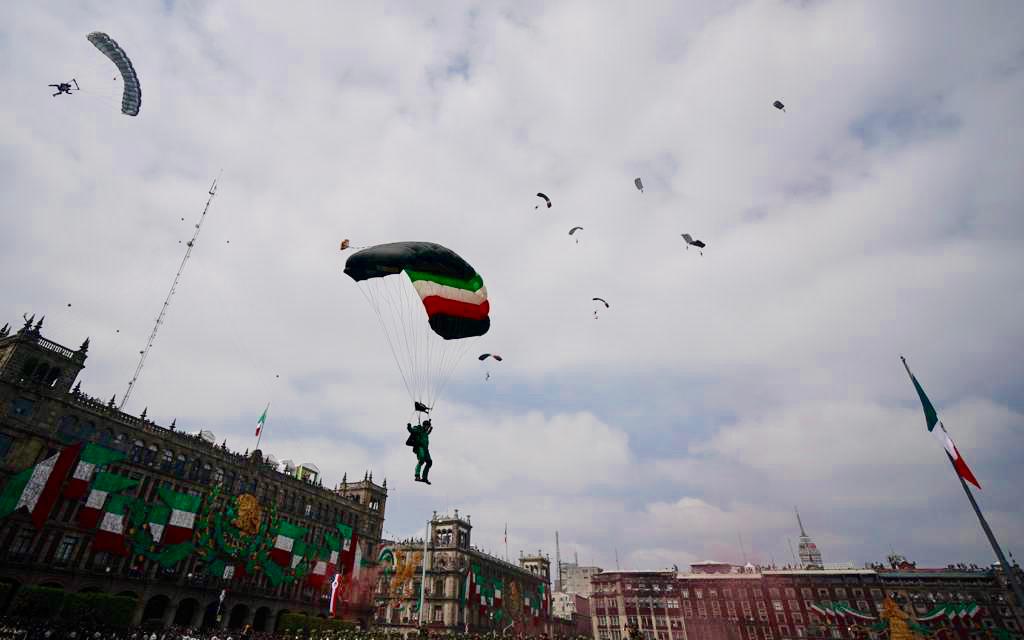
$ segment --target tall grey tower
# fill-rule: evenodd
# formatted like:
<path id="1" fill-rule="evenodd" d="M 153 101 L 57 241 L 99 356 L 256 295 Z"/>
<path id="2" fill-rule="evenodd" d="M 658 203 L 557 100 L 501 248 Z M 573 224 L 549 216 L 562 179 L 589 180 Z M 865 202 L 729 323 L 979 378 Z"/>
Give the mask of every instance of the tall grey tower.
<path id="1" fill-rule="evenodd" d="M 800 531 L 800 535 L 798 547 L 798 553 L 801 563 L 804 568 L 823 568 L 822 555 L 816 545 L 807 534 L 804 528 L 797 508 L 794 507 Z"/>

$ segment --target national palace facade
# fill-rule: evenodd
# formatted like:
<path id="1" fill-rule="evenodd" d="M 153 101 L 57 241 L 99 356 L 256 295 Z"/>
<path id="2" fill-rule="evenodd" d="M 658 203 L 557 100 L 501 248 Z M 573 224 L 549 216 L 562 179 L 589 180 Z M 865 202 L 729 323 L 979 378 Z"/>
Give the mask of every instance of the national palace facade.
<path id="1" fill-rule="evenodd" d="M 133 622 L 148 625 L 241 628 L 248 624 L 258 631 L 272 631 L 281 613 L 326 614 L 331 578 L 336 570 L 351 581 L 371 568 L 378 554 L 387 497 L 386 483 L 375 484 L 369 472 L 361 480 L 324 487 L 314 464 L 280 465 L 257 450 L 246 456 L 217 444 L 210 433 L 188 434 L 174 425 L 158 425 L 142 414 L 135 417 L 82 392 L 76 380 L 88 357 L 88 338 L 76 350 L 44 338 L 42 319 L 26 318 L 22 328 L 0 327 L 0 487 L 0 581 L 9 586 L 0 606 L 9 608 L 18 589 L 47 586 L 70 592 L 98 592 L 129 596 L 137 601 Z M 369 602 L 349 601 L 339 613 L 367 625 L 374 609 Z"/>

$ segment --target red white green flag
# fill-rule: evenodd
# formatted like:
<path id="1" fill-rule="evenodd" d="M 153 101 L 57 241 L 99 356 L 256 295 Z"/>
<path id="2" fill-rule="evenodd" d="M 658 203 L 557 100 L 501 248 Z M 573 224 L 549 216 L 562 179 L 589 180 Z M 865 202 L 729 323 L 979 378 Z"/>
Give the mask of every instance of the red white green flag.
<path id="1" fill-rule="evenodd" d="M 59 497 L 61 485 L 70 472 L 81 450 L 81 444 L 67 447 L 58 453 L 27 469 L 11 477 L 0 496 L 0 517 L 4 517 L 24 507 L 31 515 L 32 522 L 36 529 L 41 529 Z"/>
<path id="2" fill-rule="evenodd" d="M 133 498 L 123 495 L 111 495 L 107 501 L 107 505 L 97 532 L 93 540 L 93 548 L 97 551 L 106 551 L 121 556 L 129 556 L 129 551 L 125 543 L 125 516 L 129 503 Z"/>
<path id="3" fill-rule="evenodd" d="M 161 499 L 170 509 L 168 520 L 163 530 L 163 540 L 165 544 L 172 545 L 192 540 L 196 515 L 201 505 L 202 497 L 198 495 L 192 495 L 176 492 L 164 487 L 159 487 L 158 494 Z"/>
<path id="4" fill-rule="evenodd" d="M 322 587 L 328 575 L 332 575 L 336 572 L 339 560 L 340 542 L 338 538 L 330 534 L 325 534 L 324 538 L 325 544 L 319 551 L 319 556 L 310 573 L 307 580 L 310 585 L 316 588 Z"/>
<path id="5" fill-rule="evenodd" d="M 906 370 L 917 392 L 922 404 L 926 419 L 926 425 L 928 430 L 939 442 L 944 448 L 958 475 L 966 481 L 981 489 L 980 484 L 960 454 L 941 421 L 939 419 L 935 408 L 930 401 L 916 378 L 911 372 L 905 359 L 901 357 Z"/>
<path id="6" fill-rule="evenodd" d="M 291 567 L 292 554 L 295 543 L 305 536 L 307 532 L 306 529 L 290 523 L 281 519 L 278 524 L 274 546 L 269 553 L 271 559 L 277 564 L 283 567 Z"/>
<path id="7" fill-rule="evenodd" d="M 351 527 L 345 524 L 337 524 L 336 527 L 341 536 L 341 550 L 339 559 L 340 565 L 340 572 L 345 576 L 351 576 L 355 570 L 356 562 L 356 552 L 358 548 L 357 540 L 357 536 Z"/>
<path id="8" fill-rule="evenodd" d="M 102 515 L 109 496 L 122 492 L 139 484 L 138 480 L 106 472 L 98 472 L 86 502 L 79 511 L 78 520 L 80 526 L 89 529 L 96 527 Z"/>
<path id="9" fill-rule="evenodd" d="M 93 478 L 98 468 L 126 459 L 126 454 L 90 442 L 83 449 L 70 480 L 65 488 L 64 495 L 70 499 L 78 499 L 86 495 Z"/>
<path id="10" fill-rule="evenodd" d="M 163 533 L 170 518 L 171 511 L 169 506 L 157 503 L 150 505 L 147 515 L 147 525 L 154 544 L 160 544 L 163 536 Z"/>

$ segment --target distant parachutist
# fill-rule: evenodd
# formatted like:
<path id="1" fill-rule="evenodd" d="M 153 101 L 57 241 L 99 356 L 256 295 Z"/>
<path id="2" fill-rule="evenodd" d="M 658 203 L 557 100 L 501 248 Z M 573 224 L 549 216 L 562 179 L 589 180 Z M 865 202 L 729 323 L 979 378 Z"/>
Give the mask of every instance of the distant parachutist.
<path id="1" fill-rule="evenodd" d="M 680 235 L 682 236 L 687 245 L 687 250 L 690 246 L 694 246 L 701 250 L 700 253 L 702 256 L 702 249 L 706 247 L 706 245 L 703 241 L 699 240 L 694 240 L 690 234 L 685 233 Z"/>
<path id="2" fill-rule="evenodd" d="M 62 94 L 72 95 L 72 90 L 78 91 L 80 88 L 77 84 L 77 80 L 73 79 L 71 82 L 64 82 L 47 85 L 56 89 L 56 93 L 52 94 L 52 98 Z M 72 83 L 74 83 L 74 87 L 72 87 Z"/>
<path id="3" fill-rule="evenodd" d="M 777 100 L 773 101 L 773 106 L 781 111 L 785 112 L 785 106 L 781 101 Z"/>
<path id="4" fill-rule="evenodd" d="M 538 192 L 536 195 L 541 198 L 546 202 L 546 208 L 552 208 L 552 203 L 549 197 L 545 193 Z M 539 209 L 539 205 L 535 205 L 535 209 Z"/>
<path id="5" fill-rule="evenodd" d="M 638 178 L 635 178 L 634 183 L 637 189 L 642 193 L 643 193 L 644 189 L 642 181 L 640 177 L 636 177 Z"/>
<path id="6" fill-rule="evenodd" d="M 581 226 L 577 226 L 570 229 L 569 233 L 570 237 L 574 235 L 576 231 L 582 231 L 584 228 Z M 579 241 L 579 239 L 577 236 L 576 238 L 576 242 L 578 245 Z"/>

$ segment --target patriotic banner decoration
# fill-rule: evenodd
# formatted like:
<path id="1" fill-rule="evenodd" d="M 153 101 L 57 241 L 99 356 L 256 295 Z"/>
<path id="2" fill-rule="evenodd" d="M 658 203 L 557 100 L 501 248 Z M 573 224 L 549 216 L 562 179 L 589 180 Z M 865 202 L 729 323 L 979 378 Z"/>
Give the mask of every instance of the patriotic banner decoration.
<path id="1" fill-rule="evenodd" d="M 275 539 L 274 546 L 269 553 L 272 560 L 277 564 L 283 567 L 290 567 L 292 560 L 292 552 L 296 542 L 305 536 L 308 531 L 304 528 L 300 527 L 283 520 L 279 520 L 277 528 L 277 534 Z"/>
<path id="2" fill-rule="evenodd" d="M 924 622 L 931 621 L 942 618 L 946 618 L 950 620 L 962 619 L 967 617 L 974 618 L 979 614 L 981 609 L 977 603 L 951 603 L 940 605 L 928 613 L 918 618 L 918 622 Z"/>
<path id="3" fill-rule="evenodd" d="M 149 507 L 147 515 L 147 523 L 150 535 L 154 544 L 160 544 L 166 526 L 169 521 L 171 512 L 170 507 L 164 504 L 154 504 Z"/>
<path id="4" fill-rule="evenodd" d="M 32 523 L 36 529 L 41 529 L 56 503 L 60 493 L 61 485 L 70 472 L 82 448 L 81 444 L 67 447 L 58 453 L 27 469 L 11 477 L 0 496 L 0 517 L 6 516 L 24 507 L 31 515 Z"/>
<path id="5" fill-rule="evenodd" d="M 164 543 L 170 545 L 177 544 L 192 540 L 196 516 L 202 501 L 202 496 L 175 492 L 165 487 L 159 487 L 158 495 L 170 509 L 168 520 L 162 531 Z"/>
<path id="6" fill-rule="evenodd" d="M 77 519 L 81 527 L 89 529 L 96 527 L 100 519 L 109 496 L 120 493 L 138 485 L 139 481 L 113 473 L 99 472 L 96 477 L 86 502 L 79 511 Z"/>
<path id="7" fill-rule="evenodd" d="M 134 499 L 124 495 L 111 495 L 107 501 L 107 505 L 97 532 L 93 540 L 93 548 L 97 551 L 105 551 L 120 556 L 129 556 L 129 551 L 125 542 L 125 517 L 128 507 L 128 503 Z"/>
<path id="8" fill-rule="evenodd" d="M 875 620 L 875 617 L 862 613 L 845 605 L 837 603 L 832 605 L 826 604 L 816 604 L 811 605 L 810 609 L 821 615 L 831 617 L 845 617 L 847 616 L 862 620 Z"/>
<path id="9" fill-rule="evenodd" d="M 88 443 L 83 449 L 71 478 L 64 490 L 64 496 L 70 499 L 79 499 L 86 495 L 96 471 L 101 467 L 126 459 L 126 454 L 96 444 Z"/>

